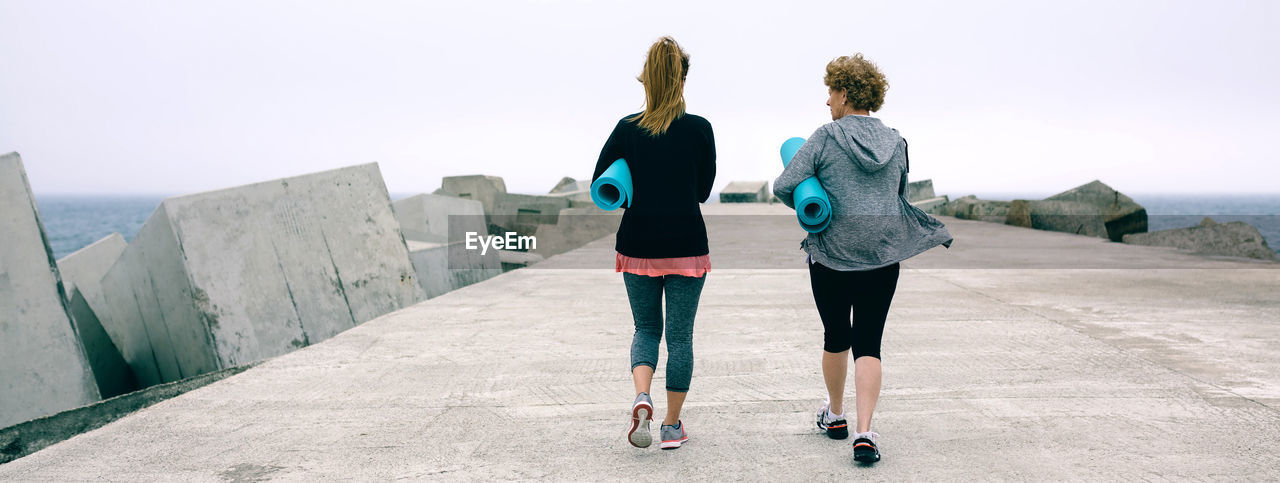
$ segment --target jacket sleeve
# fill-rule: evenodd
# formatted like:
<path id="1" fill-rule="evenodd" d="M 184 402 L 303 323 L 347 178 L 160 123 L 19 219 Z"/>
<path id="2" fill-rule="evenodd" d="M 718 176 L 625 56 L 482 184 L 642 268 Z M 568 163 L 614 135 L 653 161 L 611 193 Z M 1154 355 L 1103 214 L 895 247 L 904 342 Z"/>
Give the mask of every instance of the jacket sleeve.
<path id="1" fill-rule="evenodd" d="M 795 189 L 801 182 L 810 177 L 816 176 L 820 158 L 824 149 L 827 136 L 825 128 L 818 128 L 800 148 L 778 178 L 774 182 L 773 192 L 788 208 L 794 208 L 793 194 Z"/>
<path id="2" fill-rule="evenodd" d="M 704 203 L 709 199 L 713 187 L 716 174 L 716 150 L 713 132 L 710 124 L 708 122 L 705 132 L 706 142 L 701 162 L 698 172 L 698 196 L 699 202 Z"/>
<path id="3" fill-rule="evenodd" d="M 594 183 L 617 159 L 625 157 L 622 139 L 625 119 L 619 121 L 606 141 L 601 151 L 597 161 L 591 181 Z"/>

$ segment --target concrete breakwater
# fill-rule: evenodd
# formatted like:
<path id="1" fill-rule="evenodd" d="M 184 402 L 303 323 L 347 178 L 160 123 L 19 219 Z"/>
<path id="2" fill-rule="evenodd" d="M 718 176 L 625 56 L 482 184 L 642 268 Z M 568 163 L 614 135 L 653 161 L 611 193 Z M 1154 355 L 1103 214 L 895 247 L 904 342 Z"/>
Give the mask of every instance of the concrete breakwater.
<path id="1" fill-rule="evenodd" d="M 824 402 L 819 360 L 823 335 L 798 242 L 804 235 L 791 211 L 776 203 L 704 205 L 713 261 L 695 326 L 695 373 L 684 415 L 691 443 L 674 452 L 631 448 L 624 439 L 632 397 L 627 352 L 633 327 L 621 275 L 613 272 L 613 236 L 378 318 L 333 337 L 1 466 L 0 480 L 477 480 L 630 481 L 639 473 L 657 480 L 1106 480 L 1273 480 L 1280 461 L 1280 312 L 1280 271 L 1270 264 L 1219 259 L 1062 233 L 944 217 L 957 243 L 906 261 L 886 326 L 884 387 L 872 429 L 880 433 L 884 460 L 869 468 L 851 465 L 849 442 L 832 441 L 814 427 L 813 414 Z M 774 268 L 730 269 L 723 262 L 736 259 L 771 261 Z M 1077 253 L 1112 269 L 1082 269 L 1064 260 Z M 657 368 L 655 389 L 663 386 L 664 367 Z M 657 391 L 656 408 L 666 408 L 665 393 Z"/>
<path id="2" fill-rule="evenodd" d="M 595 210 L 581 183 L 569 179 L 544 196 L 507 193 L 501 177 L 471 176 L 445 178 L 439 194 L 420 194 L 392 203 L 376 164 L 361 165 L 231 188 L 165 199 L 129 243 L 115 233 L 54 263 L 18 154 L 0 156 L 4 226 L 0 294 L 0 428 L 158 384 L 177 381 L 278 356 L 324 340 L 374 318 L 491 277 L 591 241 L 616 229 L 618 217 Z M 490 235 L 510 231 L 542 237 L 542 246 L 528 253 L 467 250 L 464 234 Z M 576 222 L 559 223 L 562 211 Z"/>
<path id="3" fill-rule="evenodd" d="M 930 214 L 1006 224 L 1014 226 L 1103 238 L 1116 242 L 1176 248 L 1200 254 L 1252 258 L 1280 263 L 1280 255 L 1270 248 L 1257 228 L 1241 221 L 1218 225 L 1208 218 L 1196 227 L 1170 229 L 1148 234 L 1148 215 L 1146 209 L 1129 197 L 1098 180 L 1093 181 L 1041 200 L 1016 199 L 1009 201 L 980 199 L 971 195 L 952 200 L 946 195 L 936 196 L 931 180 L 909 182 L 903 192 L 911 204 Z M 730 183 L 719 199 L 723 203 L 777 202 L 768 192 L 768 183 L 764 181 L 736 181 Z"/>
<path id="4" fill-rule="evenodd" d="M 1197 227 L 1169 229 L 1148 233 L 1148 214 L 1145 208 L 1129 197 L 1100 181 L 1096 180 L 1041 200 L 1014 199 L 1009 201 L 980 199 L 972 195 L 951 200 L 944 196 L 926 199 L 922 195 L 909 199 L 913 204 L 931 214 L 1005 224 L 1014 226 L 1103 238 L 1116 242 L 1174 248 L 1204 255 L 1251 258 L 1280 263 L 1280 256 L 1271 248 L 1256 227 L 1242 222 L 1234 222 L 1206 228 L 1213 221 L 1208 218 Z"/>
<path id="5" fill-rule="evenodd" d="M 165 199 L 103 278 L 104 306 L 99 318 L 143 387 L 172 381 L 276 356 L 327 338 L 377 316 L 416 303 L 424 298 L 376 165 L 369 164 L 235 188 Z"/>
<path id="6" fill-rule="evenodd" d="M 545 195 L 509 194 L 500 176 L 446 176 L 436 193 L 415 195 L 392 203 L 376 165 L 368 164 L 164 200 L 129 244 L 115 234 L 51 264 L 44 236 L 18 156 L 10 153 L 5 159 L 6 257 L 0 285 L 5 339 L 0 383 L 13 397 L 0 402 L 0 426 L 10 425 L 143 388 L 271 358 L 314 344 L 382 315 L 578 248 L 617 230 L 621 212 L 603 212 L 590 203 L 589 183 L 565 177 Z M 1003 202 L 936 196 L 930 179 L 906 187 L 908 200 L 925 211 L 1041 229 L 1195 250 L 1175 237 L 1131 238 L 1145 230 L 1145 210 L 1098 181 L 1044 200 Z M 724 202 L 771 202 L 767 182 L 735 182 L 721 195 Z M 514 234 L 537 240 L 536 246 L 486 251 L 468 247 L 471 235 L 497 237 Z M 1195 240 L 1228 238 L 1233 246 L 1255 242 L 1237 223 L 1197 230 Z M 729 260 L 721 266 L 761 267 L 761 260 Z M 1257 251 L 1231 252 L 1248 256 Z"/>

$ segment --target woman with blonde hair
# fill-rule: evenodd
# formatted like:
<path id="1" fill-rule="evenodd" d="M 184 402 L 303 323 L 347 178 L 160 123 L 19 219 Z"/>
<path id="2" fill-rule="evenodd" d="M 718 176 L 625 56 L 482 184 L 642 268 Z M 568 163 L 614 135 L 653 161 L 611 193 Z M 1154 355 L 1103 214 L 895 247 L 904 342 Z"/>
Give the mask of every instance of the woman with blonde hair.
<path id="1" fill-rule="evenodd" d="M 625 159 L 630 169 L 633 191 L 617 233 L 615 270 L 622 273 L 635 325 L 630 354 L 635 396 L 627 438 L 633 446 L 644 448 L 653 442 L 649 427 L 654 408 L 649 392 L 659 356 L 658 349 L 664 329 L 662 298 L 666 298 L 665 326 L 668 357 L 666 367 L 667 412 L 660 428 L 661 449 L 675 449 L 689 439 L 679 415 L 690 386 L 693 365 L 692 332 L 698 302 L 710 264 L 706 228 L 698 205 L 709 198 L 715 175 L 715 148 L 711 125 L 705 118 L 686 113 L 683 89 L 689 66 L 689 55 L 671 37 L 663 37 L 650 46 L 640 80 L 645 90 L 645 110 L 619 120 L 600 153 L 592 179 L 597 180 L 616 159 Z"/>
<path id="2" fill-rule="evenodd" d="M 879 461 L 878 434 L 869 430 L 881 385 L 881 340 L 889 308 L 897 285 L 900 262 L 940 244 L 949 247 L 953 239 L 942 223 L 909 204 L 905 197 L 909 164 L 906 140 L 869 113 L 880 110 L 889 84 L 877 66 L 860 55 L 838 57 L 827 65 L 825 79 L 832 122 L 820 127 L 800 148 L 774 184 L 774 194 L 791 208 L 795 189 L 805 179 L 816 176 L 830 198 L 833 216 L 826 230 L 808 235 L 800 246 L 806 251 L 812 291 L 824 328 L 822 367 L 829 402 L 818 411 L 817 424 L 832 439 L 845 439 L 849 435 L 844 415 L 843 399 L 850 352 L 854 360 L 857 427 L 854 444 L 854 460 L 866 463 Z"/>

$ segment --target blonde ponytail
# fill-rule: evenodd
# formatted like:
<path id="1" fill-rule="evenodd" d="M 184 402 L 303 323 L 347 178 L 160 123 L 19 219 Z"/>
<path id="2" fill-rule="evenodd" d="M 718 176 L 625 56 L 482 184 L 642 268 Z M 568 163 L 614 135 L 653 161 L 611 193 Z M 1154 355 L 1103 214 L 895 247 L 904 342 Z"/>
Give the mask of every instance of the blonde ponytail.
<path id="1" fill-rule="evenodd" d="M 683 82 L 686 78 L 689 66 L 689 56 L 672 37 L 663 36 L 650 47 L 643 71 L 638 80 L 644 84 L 646 99 L 644 111 L 628 120 L 638 120 L 638 125 L 653 136 L 664 134 L 673 121 L 685 113 L 685 103 L 683 95 Z"/>

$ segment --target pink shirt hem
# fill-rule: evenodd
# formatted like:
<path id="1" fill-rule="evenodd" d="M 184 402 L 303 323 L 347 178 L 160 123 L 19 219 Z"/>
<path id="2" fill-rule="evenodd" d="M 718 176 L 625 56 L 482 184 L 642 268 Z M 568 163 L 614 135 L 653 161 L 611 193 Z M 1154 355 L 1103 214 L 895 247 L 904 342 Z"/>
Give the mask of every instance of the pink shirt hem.
<path id="1" fill-rule="evenodd" d="M 666 275 L 676 275 L 692 277 L 701 277 L 710 271 L 710 259 L 709 255 L 669 258 L 634 258 L 617 253 L 615 271 L 619 273 L 624 272 L 638 275 L 656 277 Z"/>

